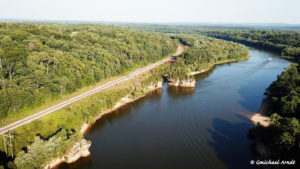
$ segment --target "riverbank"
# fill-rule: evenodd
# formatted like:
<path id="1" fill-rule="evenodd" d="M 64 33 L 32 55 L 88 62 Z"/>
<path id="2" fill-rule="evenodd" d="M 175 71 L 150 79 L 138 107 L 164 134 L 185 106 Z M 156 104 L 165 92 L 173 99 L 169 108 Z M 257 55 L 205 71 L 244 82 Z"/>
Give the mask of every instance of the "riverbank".
<path id="1" fill-rule="evenodd" d="M 148 93 L 157 89 L 162 88 L 162 81 L 160 81 L 155 85 L 150 85 L 144 95 L 134 98 L 129 97 L 129 95 L 126 96 L 120 99 L 120 101 L 115 104 L 114 107 L 109 110 L 105 111 L 101 113 L 97 116 L 94 118 L 97 120 L 101 119 L 104 115 L 111 113 L 123 106 L 127 104 L 131 103 L 141 98 L 146 96 Z M 196 82 L 193 78 L 192 80 L 182 81 L 184 82 L 176 81 L 172 83 L 168 83 L 168 85 L 172 86 L 187 87 L 195 87 L 195 84 Z M 236 62 L 248 59 L 250 57 L 250 53 L 247 57 L 240 60 L 229 60 L 231 61 L 226 60 L 226 61 L 213 64 L 209 69 L 202 70 L 200 73 L 203 73 L 210 70 L 213 66 L 222 64 Z M 80 131 L 83 135 L 86 135 L 89 130 L 93 125 L 95 123 L 91 124 L 83 123 L 81 128 Z M 62 163 L 67 162 L 63 159 L 59 160 L 61 161 L 55 160 L 54 161 L 55 165 L 51 165 L 53 166 L 57 166 Z M 75 161 L 74 159 L 73 162 L 78 160 L 81 156 L 77 155 L 74 155 L 77 157 Z M 196 72 L 191 72 L 194 74 L 192 75 L 199 74 L 199 72 L 195 73 Z"/>
<path id="2" fill-rule="evenodd" d="M 80 168 L 96 169 L 100 167 L 105 168 L 110 167 L 115 169 L 120 167 L 136 169 L 149 167 L 149 158 L 156 163 L 151 164 L 150 168 L 175 168 L 179 166 L 184 166 L 190 168 L 196 168 L 203 165 L 214 166 L 221 169 L 224 165 L 243 168 L 243 163 L 237 163 L 230 160 L 224 160 L 218 155 L 232 157 L 240 161 L 251 161 L 252 143 L 254 142 L 247 137 L 248 129 L 252 128 L 253 124 L 248 119 L 242 118 L 237 115 L 240 111 L 250 115 L 258 111 L 261 105 L 258 101 L 264 98 L 262 91 L 272 82 L 283 69 L 286 63 L 278 64 L 278 60 L 271 55 L 273 61 L 249 76 L 248 72 L 250 71 L 269 57 L 269 53 L 251 48 L 251 56 L 248 61 L 241 62 L 230 64 L 220 65 L 214 70 L 196 77 L 198 83 L 196 88 L 192 89 L 186 88 L 195 92 L 184 92 L 185 88 L 164 86 L 162 94 L 154 94 L 131 104 L 125 108 L 121 108 L 118 112 L 104 117 L 93 126 L 86 136 L 95 143 L 90 149 L 93 154 L 87 159 L 81 159 L 74 164 L 70 165 L 64 164 L 59 166 L 59 169 Z M 188 144 L 188 149 L 200 152 L 209 152 L 204 154 L 199 154 L 195 159 L 195 164 L 191 163 L 190 157 L 194 153 L 182 148 L 174 151 L 174 147 L 179 147 L 183 146 L 182 138 L 190 143 L 196 140 L 202 146 L 198 146 L 194 144 Z M 188 131 L 189 135 L 182 135 L 181 131 Z M 208 158 L 207 154 L 216 154 Z M 132 162 L 132 159 L 139 161 L 138 163 Z M 207 138 L 211 138 L 211 142 L 207 142 Z"/>
<path id="3" fill-rule="evenodd" d="M 250 120 L 252 121 L 254 125 L 259 125 L 259 124 L 265 127 L 267 127 L 271 124 L 271 120 L 270 117 L 264 116 L 264 115 L 268 109 L 269 106 L 267 101 L 265 100 L 264 100 L 261 106 L 261 107 L 258 112 L 253 114 L 253 115 L 250 116 Z"/>
<path id="4" fill-rule="evenodd" d="M 115 106 L 111 109 L 103 112 L 98 115 L 95 119 L 97 120 L 101 119 L 104 115 L 109 114 L 115 111 L 121 107 L 138 100 L 146 96 L 149 92 L 162 88 L 162 81 L 159 81 L 156 85 L 152 85 L 148 87 L 148 89 L 144 95 L 134 98 L 130 98 L 129 95 L 125 96 L 126 97 L 121 98 L 121 100 L 115 104 Z M 81 128 L 80 132 L 84 135 L 89 131 L 90 127 L 92 127 L 94 123 L 92 124 L 90 124 L 84 123 Z"/>
<path id="5" fill-rule="evenodd" d="M 107 81 L 99 83 L 99 86 L 94 85 L 85 89 L 84 91 L 81 91 L 72 97 L 57 103 L 57 105 L 50 105 L 50 108 L 46 107 L 38 113 L 27 117 L 19 123 L 11 128 L 8 126 L 9 129 L 14 129 L 15 134 L 17 135 L 14 139 L 14 153 L 17 154 L 32 144 L 36 135 L 41 136 L 41 138 L 50 138 L 63 128 L 63 129 L 75 131 L 80 134 L 79 128 L 84 121 L 92 123 L 95 118 L 96 113 L 110 108 L 122 97 L 129 93 L 134 97 L 140 96 L 151 82 L 156 82 L 159 80 L 147 77 L 152 75 L 149 70 L 154 69 L 159 66 L 164 64 L 168 60 L 170 59 L 170 55 L 158 62 L 150 64 L 145 67 L 132 72 L 128 75 L 123 75 L 111 81 L 112 82 Z M 179 45 L 178 50 L 174 55 L 180 55 L 183 51 L 183 47 Z M 61 149 L 63 153 L 67 151 L 71 148 L 71 144 Z M 0 144 L 0 150 L 5 151 L 4 144 Z M 71 140 L 72 144 L 76 141 L 80 141 L 80 138 L 75 140 Z M 43 159 L 45 164 L 49 159 Z M 58 157 L 58 155 L 54 156 L 50 159 Z M 34 125 L 40 126 L 38 128 Z M 59 156 L 62 155 L 60 151 Z M 5 132 L 6 128 L 2 131 Z M 122 83 L 122 85 L 118 84 Z"/>
<path id="6" fill-rule="evenodd" d="M 271 119 L 268 117 L 261 115 L 263 114 L 257 113 L 255 113 L 251 116 L 250 120 L 255 124 L 253 125 L 261 125 L 265 127 L 268 127 L 271 123 Z"/>
<path id="7" fill-rule="evenodd" d="M 90 149 L 91 144 L 92 143 L 84 139 L 83 139 L 80 141 L 75 143 L 71 149 L 62 157 L 54 159 L 45 166 L 44 169 L 50 169 L 54 168 L 60 164 L 64 162 L 70 164 L 78 160 L 79 158 L 84 157 L 88 157 L 90 154 L 89 147 Z"/>
<path id="8" fill-rule="evenodd" d="M 75 162 L 82 157 L 87 157 L 91 154 L 89 150 L 91 143 L 87 141 L 83 138 L 80 142 L 76 142 L 68 152 L 62 157 L 54 159 L 45 166 L 44 169 L 49 169 L 54 168 L 58 166 L 62 163 L 67 163 L 69 164 Z M 101 113 L 97 116 L 94 118 L 97 120 L 101 119 L 104 115 L 111 113 L 123 106 L 138 100 L 146 96 L 149 92 L 162 88 L 162 81 L 160 81 L 155 85 L 150 85 L 144 95 L 134 98 L 129 97 L 129 95 L 126 96 L 120 99 L 120 101 L 115 104 L 114 107 Z M 86 123 L 83 123 L 81 127 L 80 132 L 82 135 L 85 135 L 93 125 L 95 123 L 90 124 Z"/>
<path id="9" fill-rule="evenodd" d="M 260 107 L 259 111 L 253 114 L 250 114 L 242 112 L 238 112 L 238 114 L 244 117 L 245 117 L 251 121 L 255 126 L 260 125 L 264 126 L 265 127 L 269 126 L 271 124 L 271 120 L 270 117 L 264 116 L 264 115 L 268 109 L 268 104 L 266 100 L 264 100 Z"/>
<path id="10" fill-rule="evenodd" d="M 170 79 L 168 84 L 169 86 L 182 87 L 188 88 L 191 87 L 195 87 L 196 81 L 194 79 L 182 80 L 176 80 Z"/>
<path id="11" fill-rule="evenodd" d="M 157 89 L 162 88 L 162 81 L 160 81 L 155 85 L 150 85 L 144 95 L 134 98 L 129 97 L 129 95 L 126 96 L 120 99 L 114 106 L 114 107 L 108 110 L 101 113 L 97 116 L 96 115 L 95 120 L 99 120 L 100 119 L 104 116 L 115 111 L 116 110 L 125 105 L 133 102 L 141 98 L 146 96 L 148 93 Z M 195 82 L 194 78 L 189 80 L 179 81 L 179 80 L 168 83 L 169 86 L 188 87 L 195 87 L 196 80 Z M 247 57 L 240 60 L 229 60 L 231 61 L 226 60 L 226 61 L 213 64 L 210 68 L 202 70 L 201 72 L 192 72 L 191 74 L 193 75 L 201 73 L 203 73 L 210 70 L 213 66 L 228 63 L 236 62 L 248 59 L 250 56 L 249 54 Z M 80 131 L 83 135 L 86 135 L 91 127 L 92 127 L 94 123 L 91 124 L 83 123 L 81 128 Z M 65 158 L 58 158 L 58 159 L 51 161 L 53 162 L 47 166 L 53 166 L 53 167 L 57 166 L 62 163 L 67 162 L 65 163 L 71 163 L 65 160 L 67 159 Z M 79 151 L 78 153 L 74 155 L 72 162 L 78 161 L 77 160 L 81 157 L 86 157 L 78 155 Z"/>
<path id="12" fill-rule="evenodd" d="M 225 59 L 227 60 L 222 61 L 212 64 L 205 69 L 203 69 L 199 71 L 190 72 L 189 75 L 192 76 L 203 73 L 207 72 L 213 68 L 217 65 L 220 65 L 228 63 L 233 63 L 246 60 L 250 58 L 250 52 L 246 57 L 242 58 L 237 59 L 239 60 L 233 59 L 229 59 L 231 60 Z M 186 88 L 193 87 L 191 88 L 195 87 L 196 82 L 195 79 L 191 78 L 190 79 L 186 79 L 182 80 L 178 79 L 179 80 L 169 79 L 167 80 L 169 81 L 168 84 L 169 86 L 182 87 L 188 87 Z"/>
<path id="13" fill-rule="evenodd" d="M 203 73 L 207 72 L 213 68 L 214 66 L 219 65 L 230 63 L 233 63 L 243 61 L 249 59 L 251 57 L 250 52 L 245 58 L 241 58 L 237 60 L 234 59 L 222 61 L 215 63 L 212 64 L 212 65 L 205 69 L 203 69 L 199 71 L 194 71 L 189 73 L 189 75 L 193 75 L 192 76 Z"/>

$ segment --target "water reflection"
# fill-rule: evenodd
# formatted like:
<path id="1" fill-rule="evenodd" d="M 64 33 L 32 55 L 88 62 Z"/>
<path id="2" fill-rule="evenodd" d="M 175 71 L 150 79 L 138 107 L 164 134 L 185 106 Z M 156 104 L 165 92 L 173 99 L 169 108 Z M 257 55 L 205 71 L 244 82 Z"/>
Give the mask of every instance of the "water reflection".
<path id="1" fill-rule="evenodd" d="M 236 63 L 219 65 L 205 73 L 196 76 L 196 89 L 188 88 L 168 87 L 165 83 L 162 89 L 154 91 L 135 102 L 124 106 L 98 120 L 86 137 L 93 142 L 91 149 L 91 156 L 72 165 L 62 165 L 58 168 L 97 169 L 118 169 L 122 168 L 139 169 L 184 169 L 188 168 L 199 169 L 246 169 L 259 167 L 248 165 L 251 159 L 258 158 L 254 151 L 253 143 L 247 137 L 248 129 L 252 127 L 252 123 L 246 117 L 259 109 L 263 96 L 264 90 L 289 63 L 272 54 L 260 50 L 250 49 L 252 57 L 248 60 Z M 273 62 L 266 62 L 268 57 L 272 57 Z"/>
<path id="2" fill-rule="evenodd" d="M 108 124 L 113 124 L 115 120 L 116 121 L 119 120 L 129 115 L 130 115 L 132 109 L 137 109 L 141 106 L 147 101 L 155 100 L 160 98 L 162 93 L 162 89 L 160 88 L 147 93 L 146 97 L 143 97 L 135 101 L 134 104 L 126 104 L 122 106 L 116 110 L 110 113 L 105 115 L 98 120 L 88 129 L 86 133 L 100 132 L 103 127 Z"/>
<path id="3" fill-rule="evenodd" d="M 92 159 L 91 161 L 88 157 L 86 158 L 81 158 L 77 161 L 74 163 L 70 164 L 64 163 L 59 166 L 61 168 L 75 169 L 78 168 L 85 169 L 92 168 L 93 166 L 93 164 Z"/>
<path id="4" fill-rule="evenodd" d="M 243 122 L 237 123 L 233 123 L 216 117 L 213 121 L 213 129 L 209 128 L 207 130 L 211 135 L 212 139 L 209 144 L 214 148 L 218 155 L 218 158 L 222 160 L 230 169 L 241 169 L 241 165 L 243 169 L 254 168 L 250 164 L 250 159 L 255 159 L 248 154 L 242 151 L 245 145 L 249 145 L 249 141 L 247 138 L 248 129 L 252 126 L 250 123 Z"/>
<path id="5" fill-rule="evenodd" d="M 172 86 L 167 88 L 168 95 L 172 97 L 173 98 L 179 97 L 183 97 L 188 96 L 194 93 L 195 92 L 195 88 L 185 88 Z"/>

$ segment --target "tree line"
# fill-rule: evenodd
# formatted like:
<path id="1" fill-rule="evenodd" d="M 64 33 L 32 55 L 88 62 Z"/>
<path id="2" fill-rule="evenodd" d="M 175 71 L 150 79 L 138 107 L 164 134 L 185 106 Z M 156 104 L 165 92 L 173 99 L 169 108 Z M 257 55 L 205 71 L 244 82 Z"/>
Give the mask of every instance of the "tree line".
<path id="1" fill-rule="evenodd" d="M 173 39 L 177 39 L 181 43 L 187 46 L 185 49 L 184 53 L 180 56 L 176 58 L 176 62 L 170 66 L 165 68 L 164 74 L 171 79 L 176 80 L 186 80 L 194 77 L 190 75 L 191 72 L 195 72 L 200 71 L 211 68 L 215 64 L 223 63 L 227 62 L 238 61 L 247 58 L 249 55 L 249 51 L 242 45 L 235 43 L 208 37 L 201 35 L 197 35 L 182 34 L 178 35 L 174 35 L 170 37 Z"/>
<path id="2" fill-rule="evenodd" d="M 267 98 L 265 102 L 269 107 L 266 113 L 267 116 L 271 117 L 272 122 L 270 126 L 267 127 L 263 127 L 259 125 L 250 130 L 249 136 L 255 138 L 264 143 L 268 148 L 272 149 L 270 156 L 281 158 L 284 155 L 293 158 L 300 155 L 300 126 L 299 122 L 300 118 L 300 70 L 299 66 L 300 60 L 300 34 L 297 32 L 288 32 L 272 30 L 219 30 L 217 31 L 203 31 L 202 34 L 222 39 L 243 43 L 248 45 L 273 51 L 279 54 L 284 58 L 291 60 L 293 64 L 285 69 L 278 77 L 266 90 L 265 94 Z"/>
<path id="3" fill-rule="evenodd" d="M 272 120 L 271 125 L 267 127 L 257 126 L 250 130 L 250 136 L 258 139 L 270 147 L 274 150 L 272 156 L 282 156 L 283 153 L 293 158 L 299 156 L 300 146 L 300 126 L 299 122 L 300 118 L 300 71 L 299 64 L 294 63 L 285 70 L 282 74 L 278 76 L 277 80 L 272 83 L 266 90 L 265 94 L 267 97 L 266 103 L 271 107 L 267 110 L 266 115 L 270 116 Z"/>
<path id="4" fill-rule="evenodd" d="M 81 138 L 80 128 L 84 122 L 91 124 L 100 113 L 109 110 L 123 97 L 137 98 L 147 93 L 149 85 L 155 85 L 165 76 L 176 79 L 183 79 L 192 78 L 188 73 L 210 67 L 216 63 L 239 60 L 246 57 L 248 53 L 247 49 L 241 45 L 234 43 L 198 35 L 187 35 L 173 36 L 149 33 L 111 26 L 91 25 L 10 24 L 3 23 L 0 28 L 3 33 L 0 34 L 0 42 L 3 53 L 1 57 L 3 62 L 1 77 L 5 81 L 1 86 L 1 118 L 18 113 L 22 113 L 22 109 L 43 104 L 47 101 L 59 98 L 65 94 L 71 93 L 82 87 L 95 83 L 103 79 L 118 75 L 149 63 L 154 62 L 175 51 L 178 41 L 189 46 L 181 56 L 177 58 L 176 62 L 170 65 L 163 65 L 134 80 L 123 85 L 117 86 L 89 97 L 56 112 L 15 130 L 14 149 L 17 156 L 12 162 L 1 162 L 0 164 L 10 168 L 24 166 L 28 168 L 38 168 L 53 158 L 60 156 L 66 152 L 74 142 Z M 10 48 L 21 50 L 20 55 L 8 55 Z M 1 40 L 11 39 L 7 45 Z M 0 139 L 0 150 L 5 150 Z M 35 159 L 29 163 L 28 159 Z M 46 153 L 39 151 L 45 149 Z"/>
<path id="5" fill-rule="evenodd" d="M 63 95 L 72 93 L 81 88 L 95 83 L 107 78 L 115 76 L 159 60 L 175 51 L 177 46 L 176 43 L 166 36 L 159 34 L 142 32 L 114 26 L 92 25 L 70 25 L 48 24 L 0 23 L 0 119 L 4 119 L 9 115 L 13 115 L 22 111 L 22 109 L 36 107 L 59 98 Z"/>
<path id="6" fill-rule="evenodd" d="M 271 117 L 272 122 L 270 126 L 266 127 L 259 125 L 251 129 L 249 133 L 250 137 L 255 138 L 267 145 L 272 151 L 271 156 L 280 157 L 284 154 L 288 157 L 294 157 L 299 156 L 300 146 L 300 126 L 299 122 L 300 118 L 300 70 L 299 66 L 300 60 L 300 34 L 295 32 L 283 32 L 271 30 L 268 31 L 264 30 L 242 31 L 210 31 L 203 33 L 207 35 L 228 40 L 244 43 L 257 47 L 264 48 L 276 52 L 285 58 L 290 60 L 294 63 L 285 69 L 277 78 L 265 91 L 266 98 L 265 102 L 269 107 L 265 115 Z"/>
<path id="7" fill-rule="evenodd" d="M 286 69 L 266 90 L 267 103 L 270 107 L 266 114 L 272 118 L 272 124 L 268 127 L 257 126 L 250 130 L 249 135 L 259 140 L 269 147 L 276 158 L 280 158 L 283 157 L 282 152 L 287 156 L 284 157 L 299 157 L 300 145 L 300 127 L 299 123 L 300 117 L 300 72 L 299 68 L 300 58 L 300 36 L 299 29 L 287 28 L 264 28 L 238 27 L 206 26 L 198 26 L 194 25 L 187 26 L 181 25 L 177 26 L 163 25 L 128 25 L 130 27 L 151 32 L 161 32 L 169 34 L 180 34 L 184 33 L 190 35 L 199 34 L 235 42 L 246 44 L 254 47 L 266 49 L 277 53 L 284 58 L 291 60 L 294 63 Z M 185 44 L 190 46 L 190 42 Z M 179 40 L 184 43 L 183 39 Z M 189 54 L 188 50 L 185 54 Z"/>
<path id="8" fill-rule="evenodd" d="M 177 48 L 177 42 L 165 35 L 143 32 L 115 26 L 91 25 L 32 24 L 26 23 L 0 23 L 0 119 L 5 120 L 23 113 L 23 110 L 31 109 L 60 98 L 65 95 L 70 94 L 81 88 L 111 77 L 123 74 L 162 59 L 174 52 Z M 147 78 L 131 84 L 105 91 L 67 107 L 13 131 L 13 150 L 16 158 L 1 156 L 5 153 L 1 154 L 0 167 L 13 168 L 39 168 L 51 159 L 62 155 L 81 137 L 80 128 L 84 122 L 91 124 L 99 113 L 110 109 L 123 97 L 129 95 L 134 98 L 144 94 L 148 86 L 158 79 L 148 75 Z M 0 143 L 0 149 L 4 153 L 5 147 L 1 138 Z"/>
<path id="9" fill-rule="evenodd" d="M 300 34 L 296 32 L 285 32 L 270 30 L 253 30 L 247 31 L 243 30 L 232 30 L 228 31 L 206 31 L 202 32 L 203 34 L 214 37 L 227 40 L 234 41 L 247 44 L 256 47 L 268 49 L 278 53 L 279 54 L 284 57 L 293 59 L 297 62 L 299 62 L 300 56 Z"/>

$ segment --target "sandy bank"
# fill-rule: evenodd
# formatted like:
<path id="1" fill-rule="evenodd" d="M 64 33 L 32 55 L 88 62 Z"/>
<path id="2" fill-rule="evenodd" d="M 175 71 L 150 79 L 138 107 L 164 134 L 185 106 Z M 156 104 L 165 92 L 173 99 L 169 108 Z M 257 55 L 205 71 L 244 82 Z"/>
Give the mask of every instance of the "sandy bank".
<path id="1" fill-rule="evenodd" d="M 268 117 L 261 115 L 263 114 L 256 113 L 254 114 L 250 117 L 250 120 L 256 125 L 258 125 L 259 124 L 266 127 L 270 125 L 271 123 L 271 119 Z"/>
<path id="2" fill-rule="evenodd" d="M 236 113 L 238 114 L 245 117 L 250 120 L 251 120 L 254 125 L 258 125 L 259 124 L 266 127 L 270 125 L 271 123 L 271 119 L 269 117 L 265 116 L 264 115 L 268 108 L 268 105 L 266 101 L 263 101 L 262 105 L 261 106 L 261 107 L 258 112 L 253 114 L 249 114 L 244 112 L 240 112 Z"/>
<path id="3" fill-rule="evenodd" d="M 270 118 L 263 115 L 268 110 L 269 106 L 268 102 L 265 100 L 264 100 L 259 111 L 256 113 L 254 113 L 251 117 L 250 115 L 250 119 L 256 126 L 258 123 L 261 124 L 261 125 L 266 127 L 269 126 L 271 124 L 271 120 Z"/>

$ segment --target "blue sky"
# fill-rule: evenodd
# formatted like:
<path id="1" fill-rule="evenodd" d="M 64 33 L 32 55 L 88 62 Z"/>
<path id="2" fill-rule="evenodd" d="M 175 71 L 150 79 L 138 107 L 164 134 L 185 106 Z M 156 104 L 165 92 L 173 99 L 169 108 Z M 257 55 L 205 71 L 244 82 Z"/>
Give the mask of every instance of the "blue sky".
<path id="1" fill-rule="evenodd" d="M 54 20 L 70 20 L 93 21 L 107 21 L 130 22 L 144 22 L 159 23 L 170 22 L 225 23 L 281 23 L 300 24 L 300 12 L 298 8 L 300 7 L 300 0 L 0 0 L 0 18 L 21 19 Z"/>

